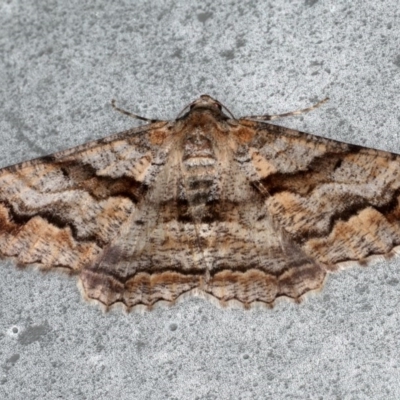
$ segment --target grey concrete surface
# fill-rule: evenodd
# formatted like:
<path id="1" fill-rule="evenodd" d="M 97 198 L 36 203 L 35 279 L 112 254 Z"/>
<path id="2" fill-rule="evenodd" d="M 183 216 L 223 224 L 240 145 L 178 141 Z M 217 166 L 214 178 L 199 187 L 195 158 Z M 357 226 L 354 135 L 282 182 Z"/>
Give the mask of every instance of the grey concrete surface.
<path id="1" fill-rule="evenodd" d="M 332 0 L 144 1 L 40 1 L 0 0 L 0 167 L 65 149 L 125 129 L 138 123 L 112 111 L 109 101 L 115 97 L 121 106 L 148 117 L 173 119 L 186 103 L 206 92 L 227 105 L 236 116 L 297 110 L 329 95 L 328 105 L 305 116 L 285 119 L 281 124 L 331 138 L 400 153 L 399 131 L 400 119 L 400 7 L 397 0 Z M 392 260 L 366 268 L 356 267 L 331 276 L 322 292 L 309 297 L 300 305 L 280 301 L 273 310 L 222 310 L 201 299 L 192 299 L 171 308 L 127 315 L 117 310 L 104 315 L 98 308 L 83 302 L 73 279 L 56 273 L 17 270 L 9 261 L 0 262 L 0 399 L 400 399 L 400 291 L 400 261 Z"/>

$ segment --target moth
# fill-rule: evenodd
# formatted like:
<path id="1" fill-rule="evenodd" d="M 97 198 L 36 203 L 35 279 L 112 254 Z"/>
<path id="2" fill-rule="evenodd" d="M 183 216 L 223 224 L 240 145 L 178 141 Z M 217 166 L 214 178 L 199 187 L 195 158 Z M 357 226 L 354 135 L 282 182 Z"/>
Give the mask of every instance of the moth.
<path id="1" fill-rule="evenodd" d="M 218 101 L 207 95 L 202 95 L 171 121 L 149 120 L 116 108 L 149 124 L 48 156 L 8 167 L 0 170 L 0 255 L 4 258 L 13 258 L 19 266 L 35 265 L 42 270 L 65 270 L 77 277 L 84 298 L 101 304 L 106 309 L 118 303 L 128 310 L 175 302 L 190 295 L 200 295 L 223 305 L 240 305 L 246 308 L 258 304 L 272 306 L 277 298 L 285 297 L 298 301 L 307 293 L 321 288 L 328 274 L 352 264 L 364 264 L 373 259 L 395 255 L 400 243 L 400 155 L 330 140 L 268 123 L 269 120 L 310 110 L 319 105 L 294 113 L 236 118 Z"/>

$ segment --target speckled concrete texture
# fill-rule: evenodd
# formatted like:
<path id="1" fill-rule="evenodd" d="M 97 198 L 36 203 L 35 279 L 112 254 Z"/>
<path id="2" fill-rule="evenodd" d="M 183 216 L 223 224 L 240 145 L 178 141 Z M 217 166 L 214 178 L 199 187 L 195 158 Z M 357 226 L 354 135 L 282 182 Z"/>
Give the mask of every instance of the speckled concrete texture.
<path id="1" fill-rule="evenodd" d="M 76 1 L 49 0 L 43 1 L 1 0 L 0 5 L 0 161 L 1 167 L 60 150 L 134 126 L 137 122 L 112 111 L 109 101 L 114 97 L 122 107 L 152 118 L 174 118 L 184 105 L 205 92 L 220 100 L 236 115 L 284 112 L 303 108 L 329 95 L 329 104 L 303 117 L 286 118 L 280 124 L 331 138 L 400 153 L 400 23 L 400 8 L 397 0 L 374 1 L 370 0 L 186 1 Z M 222 310 L 203 300 L 195 298 L 167 309 L 127 315 L 117 310 L 104 315 L 99 309 L 82 301 L 73 279 L 56 273 L 43 274 L 33 270 L 21 271 L 5 260 L 0 264 L 0 399 L 352 399 L 400 399 L 400 260 L 391 260 L 366 268 L 356 267 L 331 276 L 322 292 L 311 296 L 300 305 L 282 301 L 272 310 Z"/>

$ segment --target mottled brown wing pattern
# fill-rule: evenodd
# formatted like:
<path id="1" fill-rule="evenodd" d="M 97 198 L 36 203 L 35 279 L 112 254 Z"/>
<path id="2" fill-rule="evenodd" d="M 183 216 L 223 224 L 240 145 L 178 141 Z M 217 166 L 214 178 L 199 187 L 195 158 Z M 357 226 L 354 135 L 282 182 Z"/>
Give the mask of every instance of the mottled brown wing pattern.
<path id="1" fill-rule="evenodd" d="M 276 223 L 289 234 L 290 240 L 298 244 L 311 257 L 333 271 L 350 262 L 363 263 L 373 256 L 388 256 L 400 243 L 399 199 L 400 193 L 400 156 L 391 153 L 338 142 L 310 135 L 278 126 L 261 124 L 249 147 L 252 157 L 252 164 L 257 171 L 259 180 L 257 184 L 267 193 L 266 202 L 268 211 Z"/>
<path id="2" fill-rule="evenodd" d="M 66 268 L 73 273 L 79 273 L 83 267 L 91 265 L 110 241 L 118 232 L 131 213 L 135 211 L 153 177 L 157 174 L 162 160 L 157 160 L 162 154 L 157 150 L 164 139 L 160 134 L 158 127 L 166 124 L 154 124 L 152 128 L 139 128 L 49 156 L 2 169 L 0 173 L 0 252 L 3 257 L 13 257 L 19 265 L 35 264 L 44 270 L 56 267 Z"/>
<path id="3" fill-rule="evenodd" d="M 254 304 L 272 305 L 278 297 L 288 297 L 298 301 L 307 292 L 322 288 L 326 274 L 350 263 L 364 263 L 374 257 L 392 255 L 400 242 L 399 217 L 399 156 L 330 140 L 262 122 L 276 117 L 253 117 L 236 120 L 224 114 L 221 103 L 204 94 L 174 121 L 155 123 L 47 157 L 0 170 L 0 254 L 4 257 L 13 257 L 20 265 L 35 264 L 42 269 L 61 267 L 77 274 L 85 298 L 98 301 L 107 308 L 115 304 L 123 304 L 127 310 L 140 306 L 151 307 L 158 303 L 172 303 L 189 295 L 201 295 L 222 304 L 238 304 L 248 307 Z"/>

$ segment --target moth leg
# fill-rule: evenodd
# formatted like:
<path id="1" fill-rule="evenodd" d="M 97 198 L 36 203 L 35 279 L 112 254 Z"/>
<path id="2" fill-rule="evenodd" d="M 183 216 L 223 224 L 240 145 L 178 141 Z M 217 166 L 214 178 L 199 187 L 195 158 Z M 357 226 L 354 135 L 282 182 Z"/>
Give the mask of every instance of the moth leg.
<path id="1" fill-rule="evenodd" d="M 115 99 L 112 99 L 111 104 L 114 109 L 119 112 L 130 117 L 144 121 L 150 122 L 151 123 L 160 122 L 161 120 L 145 118 L 138 115 L 125 110 L 120 108 L 115 105 L 116 102 Z"/>
<path id="2" fill-rule="evenodd" d="M 244 119 L 258 121 L 267 121 L 274 120 L 285 117 L 300 115 L 311 111 L 323 105 L 323 104 L 329 100 L 329 98 L 325 98 L 312 106 L 307 108 L 290 112 L 281 114 L 270 115 L 254 116 L 246 116 L 239 119 Z"/>

